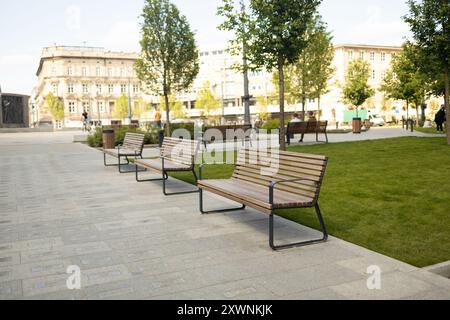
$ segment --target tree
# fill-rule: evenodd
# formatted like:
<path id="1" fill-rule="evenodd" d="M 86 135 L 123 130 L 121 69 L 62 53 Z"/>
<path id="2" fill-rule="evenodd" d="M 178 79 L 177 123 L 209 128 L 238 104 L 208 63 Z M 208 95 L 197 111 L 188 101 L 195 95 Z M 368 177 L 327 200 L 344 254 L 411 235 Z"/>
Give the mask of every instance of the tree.
<path id="1" fill-rule="evenodd" d="M 450 78 L 449 80 L 450 69 L 450 4 L 448 0 L 423 0 L 420 2 L 413 0 L 408 0 L 408 3 L 410 11 L 409 15 L 405 16 L 404 20 L 410 25 L 414 40 L 422 52 L 422 56 L 426 62 L 423 66 L 436 81 L 444 84 L 444 98 L 447 115 L 450 115 Z M 447 142 L 450 146 L 450 130 L 447 130 Z M 450 116 L 447 116 L 447 128 L 450 128 Z"/>
<path id="2" fill-rule="evenodd" d="M 192 84 L 199 71 L 198 52 L 195 42 L 194 35 L 185 16 L 181 15 L 177 7 L 168 0 L 146 0 L 142 15 L 143 21 L 141 28 L 142 37 L 141 44 L 142 49 L 141 58 L 137 60 L 135 68 L 139 77 L 153 93 L 163 96 L 167 121 L 166 130 L 166 134 L 170 136 L 170 109 L 169 96 L 188 89 Z"/>
<path id="3" fill-rule="evenodd" d="M 122 120 L 128 117 L 128 97 L 124 94 L 123 94 L 118 98 L 116 99 L 114 105 L 114 109 L 112 113 L 113 118 L 117 119 Z"/>
<path id="4" fill-rule="evenodd" d="M 209 81 L 205 81 L 197 96 L 196 103 L 196 108 L 203 110 L 204 115 L 208 117 L 213 117 L 218 115 L 218 111 L 221 106 L 221 101 L 213 93 L 210 88 L 211 86 Z"/>
<path id="5" fill-rule="evenodd" d="M 176 119 L 182 119 L 187 117 L 188 116 L 182 102 L 176 99 L 176 96 L 170 94 L 169 99 L 169 104 L 172 116 Z M 164 106 L 165 104 L 165 99 L 162 95 L 160 101 L 160 106 Z M 163 109 L 165 108 L 161 108 L 161 110 Z"/>
<path id="6" fill-rule="evenodd" d="M 222 4 L 218 9 L 217 13 L 225 18 L 225 20 L 219 27 L 220 30 L 233 31 L 236 37 L 230 41 L 230 46 L 229 51 L 236 56 L 242 54 L 242 65 L 237 65 L 238 70 L 242 71 L 244 80 L 244 95 L 243 99 L 244 105 L 244 118 L 245 124 L 250 124 L 251 121 L 250 116 L 250 102 L 251 96 L 249 92 L 249 82 L 248 73 L 249 69 L 247 57 L 247 48 L 250 38 L 248 32 L 250 25 L 249 15 L 247 14 L 246 1 L 244 0 L 234 0 L 222 0 Z"/>
<path id="7" fill-rule="evenodd" d="M 424 80 L 423 76 L 414 63 L 417 47 L 408 44 L 404 44 L 402 53 L 396 55 L 392 58 L 391 69 L 387 72 L 379 91 L 383 91 L 388 98 L 398 100 L 403 100 L 406 102 L 407 114 L 407 118 L 409 118 L 409 108 L 411 104 L 416 110 L 417 121 L 419 118 L 419 109 L 425 97 L 427 83 Z"/>
<path id="8" fill-rule="evenodd" d="M 358 108 L 366 102 L 366 100 L 373 96 L 375 93 L 374 89 L 371 88 L 368 82 L 370 75 L 370 66 L 368 62 L 359 59 L 351 62 L 349 65 L 345 79 L 345 82 L 343 90 L 343 96 L 345 101 L 355 106 L 356 108 L 356 115 L 358 118 Z"/>
<path id="9" fill-rule="evenodd" d="M 49 92 L 45 98 L 45 101 L 50 113 L 55 121 L 60 121 L 64 119 L 65 114 L 64 109 L 64 105 L 61 99 L 53 94 L 52 92 Z"/>
<path id="10" fill-rule="evenodd" d="M 326 31 L 326 25 L 322 22 L 321 18 L 318 14 L 311 22 L 308 27 L 307 35 L 308 43 L 306 47 L 301 53 L 297 61 L 293 64 L 287 67 L 285 73 L 285 89 L 289 96 L 296 101 L 302 102 L 302 116 L 305 116 L 305 109 L 307 100 L 313 98 L 318 98 L 319 115 L 320 113 L 320 97 L 328 92 L 328 82 L 334 72 L 334 68 L 332 66 L 332 62 L 334 58 L 334 48 L 331 41 L 332 37 L 330 33 Z M 278 75 L 274 78 L 278 79 Z"/>
<path id="11" fill-rule="evenodd" d="M 286 150 L 285 135 L 285 116 L 284 112 L 285 102 L 285 91 L 284 70 L 286 66 L 297 61 L 299 56 L 307 45 L 308 41 L 306 36 L 308 27 L 316 14 L 321 0 L 251 0 L 249 9 L 248 38 L 249 39 L 246 54 L 251 68 L 257 69 L 264 68 L 270 72 L 275 68 L 278 70 L 279 78 L 280 130 L 280 149 Z"/>
<path id="12" fill-rule="evenodd" d="M 317 98 L 318 102 L 318 118 L 320 121 L 321 107 L 321 97 L 329 92 L 328 83 L 335 71 L 335 70 L 332 64 L 334 57 L 334 47 L 332 43 L 332 37 L 330 33 L 326 31 L 326 27 L 319 19 L 319 24 L 316 32 L 312 34 L 307 50 L 311 51 L 313 57 L 311 65 L 312 74 L 313 76 L 312 81 L 313 97 Z"/>

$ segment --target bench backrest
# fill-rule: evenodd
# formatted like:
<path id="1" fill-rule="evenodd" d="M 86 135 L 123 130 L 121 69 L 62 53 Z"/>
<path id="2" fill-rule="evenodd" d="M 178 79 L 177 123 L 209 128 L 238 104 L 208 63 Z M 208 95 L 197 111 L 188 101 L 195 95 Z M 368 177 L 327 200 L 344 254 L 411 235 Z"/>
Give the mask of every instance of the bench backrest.
<path id="1" fill-rule="evenodd" d="M 216 131 L 221 133 L 224 142 L 228 139 L 227 135 L 229 130 L 233 131 L 236 139 L 239 140 L 243 140 L 250 137 L 251 133 L 252 125 L 228 125 L 204 127 L 204 140 L 207 142 L 211 142 L 214 140 L 212 139 Z M 210 129 L 209 134 L 205 133 Z"/>
<path id="2" fill-rule="evenodd" d="M 125 135 L 125 137 L 121 148 L 136 151 L 140 155 L 142 152 L 144 144 L 145 136 L 144 134 L 135 133 L 127 132 Z"/>
<path id="3" fill-rule="evenodd" d="M 194 166 L 195 162 L 199 149 L 199 141 L 195 140 L 177 138 L 165 137 L 161 149 L 161 157 L 172 162 L 183 165 L 190 166 Z"/>
<path id="4" fill-rule="evenodd" d="M 271 154 L 263 154 L 255 150 L 241 150 L 239 153 L 235 170 L 233 174 L 233 179 L 237 179 L 269 187 L 270 182 L 274 181 L 296 179 L 307 179 L 301 181 L 278 184 L 276 188 L 293 194 L 312 198 L 317 201 L 328 161 L 328 158 L 324 156 L 281 151 L 275 151 Z"/>
<path id="5" fill-rule="evenodd" d="M 322 133 L 326 132 L 328 121 L 304 121 L 302 122 L 292 122 L 288 124 L 287 134 L 294 134 L 315 133 Z"/>

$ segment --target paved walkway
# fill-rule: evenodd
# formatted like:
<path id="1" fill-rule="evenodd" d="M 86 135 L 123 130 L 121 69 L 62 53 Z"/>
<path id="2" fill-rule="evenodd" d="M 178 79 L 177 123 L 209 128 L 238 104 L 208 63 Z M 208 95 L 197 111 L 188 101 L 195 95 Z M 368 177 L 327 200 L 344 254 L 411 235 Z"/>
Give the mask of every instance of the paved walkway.
<path id="1" fill-rule="evenodd" d="M 0 135 L 0 299 L 272 299 L 426 299 L 431 298 L 450 299 L 450 281 L 438 276 L 334 238 L 324 244 L 278 252 L 271 251 L 268 246 L 267 232 L 268 224 L 267 217 L 252 210 L 216 215 L 200 216 L 196 194 L 164 198 L 159 182 L 135 183 L 133 175 L 119 175 L 114 168 L 103 168 L 101 153 L 80 144 L 73 144 L 68 134 L 43 134 Z M 318 236 L 317 232 L 281 219 L 276 219 L 278 240 Z M 69 291 L 66 286 L 66 268 L 71 265 L 79 265 L 82 275 L 81 290 Z M 382 273 L 381 290 L 368 290 L 366 270 L 371 265 L 380 266 Z M 207 196 L 209 206 L 218 207 L 228 205 L 222 199 Z M 186 187 L 183 183 L 171 180 L 171 188 Z M 325 218 L 333 213 L 325 212 Z"/>

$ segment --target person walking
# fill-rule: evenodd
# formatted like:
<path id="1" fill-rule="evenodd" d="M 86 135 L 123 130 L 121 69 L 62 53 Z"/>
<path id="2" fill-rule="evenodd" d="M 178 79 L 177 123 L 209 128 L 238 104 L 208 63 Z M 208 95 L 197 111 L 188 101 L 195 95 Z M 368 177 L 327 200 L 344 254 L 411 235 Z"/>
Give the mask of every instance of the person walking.
<path id="1" fill-rule="evenodd" d="M 436 113 L 435 118 L 435 122 L 437 126 L 437 131 L 439 132 L 443 132 L 443 125 L 446 120 L 446 116 L 445 107 L 446 106 L 442 105 L 440 110 Z"/>
<path id="2" fill-rule="evenodd" d="M 88 113 L 85 111 L 83 111 L 81 119 L 82 123 L 82 131 L 87 131 L 87 125 L 88 117 Z"/>

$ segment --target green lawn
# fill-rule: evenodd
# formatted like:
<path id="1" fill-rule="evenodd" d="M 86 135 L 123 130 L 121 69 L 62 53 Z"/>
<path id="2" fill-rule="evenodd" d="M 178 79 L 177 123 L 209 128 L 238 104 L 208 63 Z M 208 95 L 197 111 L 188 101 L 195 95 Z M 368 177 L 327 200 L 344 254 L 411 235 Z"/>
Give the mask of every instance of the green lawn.
<path id="1" fill-rule="evenodd" d="M 442 134 L 441 132 L 437 132 L 436 128 L 427 128 L 419 127 L 415 127 L 414 130 L 424 133 L 433 134 Z M 445 127 L 444 129 L 444 134 L 445 132 Z"/>
<path id="2" fill-rule="evenodd" d="M 292 146 L 289 151 L 294 151 L 328 155 L 329 163 L 321 195 L 320 202 L 330 234 L 337 237 L 417 266 L 422 267 L 450 260 L 450 149 L 442 138 L 399 138 L 395 139 L 309 146 Z M 314 228 L 318 228 L 318 224 L 312 210 L 294 210 L 278 212 L 284 217 Z M 206 166 L 203 178 L 228 178 L 232 174 L 233 166 L 227 165 Z M 192 177 L 187 174 L 176 174 L 175 177 L 193 183 Z"/>

